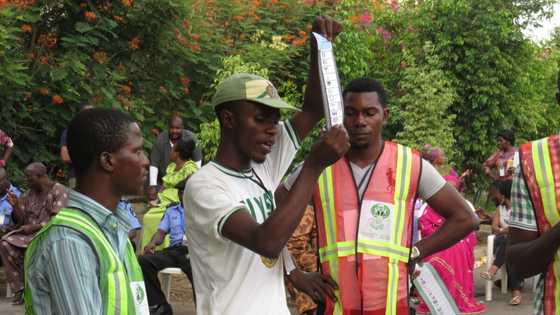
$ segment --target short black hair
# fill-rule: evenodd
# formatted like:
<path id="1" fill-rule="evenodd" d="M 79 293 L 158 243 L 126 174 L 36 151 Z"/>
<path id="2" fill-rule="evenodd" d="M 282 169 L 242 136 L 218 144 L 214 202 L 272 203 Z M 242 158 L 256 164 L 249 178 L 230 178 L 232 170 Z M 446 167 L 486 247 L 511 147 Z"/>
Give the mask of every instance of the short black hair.
<path id="1" fill-rule="evenodd" d="M 115 109 L 107 108 L 93 108 L 88 110 L 79 112 L 72 120 L 69 125 L 67 139 L 69 154 L 72 161 L 72 165 L 77 175 L 82 175 L 87 171 L 102 152 L 116 152 L 125 144 L 128 138 L 129 126 L 136 121 L 128 114 Z"/>
<path id="2" fill-rule="evenodd" d="M 388 98 L 384 88 L 382 84 L 378 81 L 371 78 L 364 77 L 362 78 L 355 79 L 348 83 L 344 89 L 342 95 L 343 99 L 349 93 L 358 93 L 375 92 L 378 94 L 379 100 L 383 108 L 386 108 L 388 102 Z"/>
<path id="3" fill-rule="evenodd" d="M 504 130 L 500 130 L 497 134 L 498 137 L 501 137 L 507 141 L 512 145 L 516 144 L 515 143 L 515 135 L 513 131 L 508 129 L 502 129 Z"/>
<path id="4" fill-rule="evenodd" d="M 510 199 L 511 197 L 512 181 L 508 180 L 504 181 L 496 180 L 492 182 L 490 187 L 495 189 L 502 194 L 505 198 Z"/>
<path id="5" fill-rule="evenodd" d="M 192 159 L 192 155 L 195 148 L 195 144 L 193 138 L 188 138 L 190 139 L 181 139 L 177 141 L 173 148 L 175 150 L 178 152 L 180 158 L 185 161 L 186 160 Z"/>
<path id="6" fill-rule="evenodd" d="M 172 122 L 177 119 L 181 120 L 182 124 L 183 122 L 183 118 L 182 118 L 180 113 L 178 112 L 173 112 L 170 117 L 168 121 L 168 123 L 170 126 Z"/>

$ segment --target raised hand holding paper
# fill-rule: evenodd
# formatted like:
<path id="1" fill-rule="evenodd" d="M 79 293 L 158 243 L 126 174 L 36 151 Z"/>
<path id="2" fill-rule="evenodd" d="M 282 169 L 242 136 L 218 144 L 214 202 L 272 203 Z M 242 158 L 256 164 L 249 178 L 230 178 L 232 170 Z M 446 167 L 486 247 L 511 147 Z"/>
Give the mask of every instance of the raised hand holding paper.
<path id="1" fill-rule="evenodd" d="M 322 91 L 323 102 L 325 107 L 324 110 L 328 130 L 333 126 L 343 124 L 343 109 L 342 96 L 336 63 L 331 42 L 320 34 L 313 32 L 313 35 L 317 42 L 318 54 L 319 72 Z"/>

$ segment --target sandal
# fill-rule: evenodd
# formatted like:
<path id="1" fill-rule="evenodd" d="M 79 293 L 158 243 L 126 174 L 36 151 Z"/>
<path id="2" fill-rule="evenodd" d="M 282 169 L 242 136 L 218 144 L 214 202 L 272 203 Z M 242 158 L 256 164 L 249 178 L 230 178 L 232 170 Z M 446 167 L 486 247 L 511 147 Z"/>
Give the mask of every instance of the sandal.
<path id="1" fill-rule="evenodd" d="M 512 298 L 509 303 L 510 305 L 515 306 L 519 305 L 521 302 L 521 295 L 519 295 L 512 297 Z"/>
<path id="2" fill-rule="evenodd" d="M 480 277 L 486 280 L 491 281 L 493 280 L 495 275 L 491 275 L 488 271 L 481 273 Z"/>

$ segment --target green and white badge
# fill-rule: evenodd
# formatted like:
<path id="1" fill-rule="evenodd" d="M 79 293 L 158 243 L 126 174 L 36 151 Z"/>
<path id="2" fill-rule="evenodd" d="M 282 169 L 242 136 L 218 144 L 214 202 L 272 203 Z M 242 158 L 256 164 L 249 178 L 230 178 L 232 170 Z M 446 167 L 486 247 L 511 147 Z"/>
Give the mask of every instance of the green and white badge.
<path id="1" fill-rule="evenodd" d="M 138 315 L 149 315 L 149 309 L 146 289 L 143 281 L 133 281 L 129 283 L 133 296 L 136 313 Z"/>
<path id="2" fill-rule="evenodd" d="M 390 242 L 391 240 L 391 234 L 394 218 L 394 205 L 391 204 L 373 200 L 363 200 L 360 214 L 360 218 L 358 230 L 358 235 L 359 239 L 367 239 L 375 241 Z"/>

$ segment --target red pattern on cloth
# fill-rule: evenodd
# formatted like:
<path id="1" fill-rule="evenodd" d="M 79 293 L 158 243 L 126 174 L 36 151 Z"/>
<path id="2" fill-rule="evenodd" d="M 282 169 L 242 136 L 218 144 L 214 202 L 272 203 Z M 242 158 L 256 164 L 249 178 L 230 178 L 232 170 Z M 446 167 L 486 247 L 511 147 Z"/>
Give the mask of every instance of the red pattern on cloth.
<path id="1" fill-rule="evenodd" d="M 9 233 L 3 236 L 0 242 L 0 256 L 4 265 L 7 281 L 15 293 L 23 289 L 23 271 L 25 250 L 33 237 L 34 234 L 27 235 L 23 233 L 21 227 L 30 224 L 39 224 L 43 226 L 48 222 L 50 218 L 58 213 L 60 209 L 66 206 L 68 195 L 66 187 L 58 183 L 54 183 L 50 190 L 44 193 L 39 193 L 33 190 L 29 190 L 22 195 L 18 202 L 18 207 L 23 210 L 24 215 L 22 222 L 18 222 Z"/>

